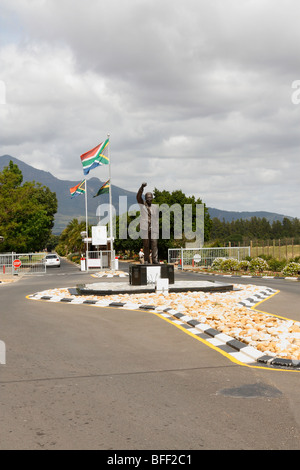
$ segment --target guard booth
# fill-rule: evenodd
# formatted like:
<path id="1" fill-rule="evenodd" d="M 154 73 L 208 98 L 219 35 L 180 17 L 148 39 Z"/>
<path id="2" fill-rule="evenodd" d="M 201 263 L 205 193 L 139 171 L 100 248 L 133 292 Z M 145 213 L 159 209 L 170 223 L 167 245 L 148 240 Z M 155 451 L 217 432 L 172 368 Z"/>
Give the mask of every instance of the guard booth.
<path id="1" fill-rule="evenodd" d="M 83 239 L 87 244 L 91 243 L 91 245 L 95 247 L 95 250 L 86 250 L 86 258 L 81 258 L 81 270 L 98 269 L 112 269 L 115 264 L 115 254 L 114 250 L 111 250 L 111 240 L 107 236 L 107 227 L 98 225 L 96 226 L 92 226 L 92 237 Z"/>

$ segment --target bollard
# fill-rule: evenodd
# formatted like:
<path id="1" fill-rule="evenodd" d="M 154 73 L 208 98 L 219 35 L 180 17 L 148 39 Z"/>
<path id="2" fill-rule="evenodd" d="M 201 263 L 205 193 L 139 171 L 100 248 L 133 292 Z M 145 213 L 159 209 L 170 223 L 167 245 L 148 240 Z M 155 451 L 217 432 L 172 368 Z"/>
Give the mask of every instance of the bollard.
<path id="1" fill-rule="evenodd" d="M 86 269 L 85 259 L 83 256 L 81 259 L 81 271 L 85 271 Z"/>

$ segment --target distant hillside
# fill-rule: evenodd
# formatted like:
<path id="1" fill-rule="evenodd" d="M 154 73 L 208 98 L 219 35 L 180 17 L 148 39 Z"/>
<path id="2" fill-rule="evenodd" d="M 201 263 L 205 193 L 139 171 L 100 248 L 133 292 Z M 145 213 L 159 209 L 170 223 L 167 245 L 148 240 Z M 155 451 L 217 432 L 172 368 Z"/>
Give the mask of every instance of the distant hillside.
<path id="1" fill-rule="evenodd" d="M 263 211 L 248 212 L 244 211 L 241 212 L 220 210 L 215 208 L 208 208 L 209 213 L 211 218 L 217 218 L 223 221 L 223 219 L 227 222 L 231 222 L 232 220 L 243 219 L 250 219 L 253 217 L 262 218 L 266 218 L 272 225 L 272 222 L 278 220 L 281 222 L 285 217 L 291 220 L 294 218 L 280 214 Z"/>
<path id="2" fill-rule="evenodd" d="M 82 195 L 71 200 L 69 189 L 79 183 L 79 181 L 65 180 L 60 180 L 48 172 L 37 169 L 15 158 L 8 155 L 0 156 L 0 172 L 4 167 L 9 165 L 10 160 L 19 167 L 23 175 L 23 181 L 33 181 L 38 182 L 48 187 L 51 191 L 56 193 L 58 201 L 58 211 L 55 217 L 55 223 L 53 233 L 58 234 L 67 226 L 68 222 L 75 218 L 79 220 L 85 220 L 85 199 Z M 291 218 L 280 214 L 260 211 L 254 212 L 242 212 L 226 211 L 213 208 L 208 208 L 211 218 L 215 217 L 221 220 L 230 221 L 238 219 L 249 219 L 254 216 L 258 218 L 265 218 L 272 223 L 275 220 L 282 221 L 284 217 Z M 88 213 L 89 223 L 97 223 L 96 211 L 99 204 L 108 203 L 109 199 L 108 193 L 94 199 L 93 197 L 104 182 L 95 177 L 88 179 Z M 128 191 L 116 186 L 112 185 L 112 202 L 118 214 L 119 210 L 119 196 L 127 196 L 127 208 L 136 203 L 136 192 Z"/>

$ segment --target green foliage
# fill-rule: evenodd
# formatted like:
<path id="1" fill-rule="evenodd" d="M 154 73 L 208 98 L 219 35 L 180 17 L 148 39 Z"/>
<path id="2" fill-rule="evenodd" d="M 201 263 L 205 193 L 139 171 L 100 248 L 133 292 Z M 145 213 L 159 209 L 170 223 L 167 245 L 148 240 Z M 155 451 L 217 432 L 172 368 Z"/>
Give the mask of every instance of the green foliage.
<path id="1" fill-rule="evenodd" d="M 239 261 L 233 258 L 229 258 L 219 257 L 214 260 L 211 266 L 211 269 L 224 272 L 233 271 L 243 271 L 260 272 L 260 273 L 269 271 L 281 273 L 286 276 L 296 276 L 300 274 L 300 256 L 297 257 L 292 261 L 288 263 L 285 259 L 281 260 L 264 255 L 265 256 L 261 256 L 254 258 L 247 257 L 247 259 Z"/>
<path id="2" fill-rule="evenodd" d="M 300 274 L 300 263 L 292 262 L 291 262 L 287 264 L 282 271 L 282 274 L 286 276 L 294 276 L 298 275 L 299 272 Z"/>
<path id="3" fill-rule="evenodd" d="M 239 270 L 246 271 L 250 268 L 250 261 L 245 259 L 246 260 L 241 260 L 239 263 Z"/>
<path id="4" fill-rule="evenodd" d="M 176 190 L 171 193 L 165 190 L 161 191 L 160 192 L 156 187 L 153 192 L 154 196 L 154 203 L 161 205 L 166 204 L 171 207 L 177 203 L 182 209 L 182 220 L 177 222 L 180 222 L 180 226 L 184 227 L 184 205 L 192 205 L 191 218 L 192 216 L 191 224 L 191 228 L 194 233 L 196 230 L 196 209 L 197 205 L 204 205 L 204 241 L 208 241 L 210 239 L 210 235 L 212 224 L 208 209 L 199 197 L 196 201 L 195 196 L 187 196 L 180 190 Z M 171 235 L 174 239 L 174 228 L 176 225 L 176 215 L 171 211 L 170 223 L 171 225 Z M 185 234 L 183 238 L 184 243 L 187 239 L 189 234 Z"/>
<path id="5" fill-rule="evenodd" d="M 259 257 L 255 257 L 257 258 L 253 258 L 250 262 L 250 267 L 249 265 L 250 271 L 255 271 L 260 272 L 267 271 L 269 268 L 268 263 L 263 259 Z"/>
<path id="6" fill-rule="evenodd" d="M 0 233 L 4 238 L 4 243 L 1 244 L 1 251 L 32 252 L 43 249 L 51 234 L 51 230 L 54 224 L 54 216 L 57 210 L 57 201 L 56 194 L 51 192 L 48 187 L 39 184 L 34 182 L 27 182 L 22 185 L 23 178 L 22 173 L 17 166 L 10 161 L 9 166 L 5 167 L 0 174 Z"/>
<path id="7" fill-rule="evenodd" d="M 239 268 L 239 263 L 237 259 L 233 258 L 228 258 L 224 260 L 223 261 L 221 264 L 221 269 L 224 271 L 237 271 Z"/>
<path id="8" fill-rule="evenodd" d="M 79 222 L 78 219 L 73 219 L 67 226 L 60 236 L 59 238 L 59 242 L 56 248 L 57 253 L 61 256 L 66 256 L 72 253 L 80 253 L 85 252 L 85 245 L 83 241 L 82 242 L 81 232 L 86 230 L 86 226 L 85 222 Z"/>
<path id="9" fill-rule="evenodd" d="M 217 259 L 216 257 L 212 264 L 212 269 L 226 272 L 231 271 L 236 271 L 240 269 L 240 265 L 237 259 L 233 258 L 218 257 Z"/>
<path id="10" fill-rule="evenodd" d="M 69 260 L 73 262 L 73 263 L 80 264 L 81 256 L 81 254 L 77 253 L 70 253 L 70 255 L 69 253 L 67 257 L 68 259 Z"/>
<path id="11" fill-rule="evenodd" d="M 250 239 L 271 240 L 276 239 L 280 239 L 288 237 L 300 238 L 300 220 L 296 218 L 291 220 L 285 217 L 281 223 L 279 220 L 274 221 L 271 223 L 265 218 L 252 217 L 249 219 L 239 219 L 228 222 L 222 221 L 217 218 L 213 218 L 211 222 L 211 240 L 221 240 L 223 244 L 225 241 L 238 242 L 242 242 L 245 238 Z"/>
<path id="12" fill-rule="evenodd" d="M 268 264 L 271 271 L 278 272 L 282 271 L 282 270 L 286 264 L 286 260 L 285 259 L 279 260 L 275 258 L 271 258 L 268 260 Z"/>
<path id="13" fill-rule="evenodd" d="M 153 192 L 154 198 L 152 203 L 160 206 L 164 204 L 170 206 L 177 204 L 182 208 L 181 213 L 182 220 L 178 220 L 176 213 L 170 210 L 170 238 L 164 238 L 162 235 L 162 223 L 163 217 L 161 212 L 159 221 L 160 227 L 160 234 L 158 244 L 159 260 L 166 259 L 168 255 L 168 249 L 185 246 L 186 242 L 190 241 L 184 232 L 180 238 L 174 238 L 174 229 L 177 223 L 184 228 L 184 205 L 189 203 L 192 207 L 191 216 L 191 231 L 196 232 L 196 205 L 203 202 L 199 199 L 196 200 L 194 196 L 188 198 L 180 189 L 171 193 L 165 190 L 159 191 L 156 187 Z M 116 238 L 114 242 L 114 247 L 116 251 L 122 253 L 126 252 L 131 254 L 138 253 L 143 244 L 140 237 L 133 239 L 129 234 L 127 239 L 120 236 L 120 229 L 123 234 L 121 226 L 130 228 L 130 224 L 134 224 L 135 219 L 139 216 L 139 212 L 133 216 L 128 214 L 116 217 Z M 209 213 L 204 203 L 204 239 L 208 240 L 210 235 L 211 221 Z M 137 233 L 139 229 L 137 225 L 136 229 Z"/>
<path id="14" fill-rule="evenodd" d="M 222 268 L 222 263 L 228 258 L 222 257 L 219 257 L 215 258 L 211 265 L 212 269 L 219 270 L 223 269 Z"/>
<path id="15" fill-rule="evenodd" d="M 123 259 L 132 259 L 134 253 L 137 254 L 142 246 L 142 241 L 140 237 L 136 238 L 130 237 L 127 233 L 127 227 L 131 227 L 130 226 L 138 216 L 139 212 L 137 214 L 131 215 L 127 213 L 116 217 L 116 237 L 114 241 L 114 246 L 115 252 L 119 254 Z M 126 231 L 127 237 L 126 239 L 124 235 Z"/>
<path id="16" fill-rule="evenodd" d="M 49 252 L 55 251 L 55 249 L 57 245 L 59 242 L 59 235 L 57 235 L 51 234 L 48 239 L 45 245 L 46 250 Z"/>
<path id="17" fill-rule="evenodd" d="M 286 259 L 279 260 L 270 256 L 262 255 L 255 258 L 247 257 L 247 259 L 242 260 L 238 262 L 236 259 L 219 257 L 214 260 L 211 266 L 212 269 L 224 272 L 231 271 L 242 271 L 261 272 L 268 271 L 282 273 L 286 276 L 292 276 L 297 275 L 300 270 L 300 257 L 296 257 L 292 262 L 287 263 Z"/>

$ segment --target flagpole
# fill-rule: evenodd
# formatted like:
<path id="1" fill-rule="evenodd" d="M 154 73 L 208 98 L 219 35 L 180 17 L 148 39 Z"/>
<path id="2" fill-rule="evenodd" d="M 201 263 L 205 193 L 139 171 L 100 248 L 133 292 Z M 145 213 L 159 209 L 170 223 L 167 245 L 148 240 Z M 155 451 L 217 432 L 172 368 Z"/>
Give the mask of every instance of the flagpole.
<path id="1" fill-rule="evenodd" d="M 86 222 L 86 271 L 88 271 L 88 234 L 88 218 L 87 201 L 87 179 L 85 182 L 85 204 Z"/>
<path id="2" fill-rule="evenodd" d="M 112 188 L 111 181 L 111 166 L 110 147 L 110 141 L 108 147 L 109 167 L 109 195 L 110 215 L 110 232 L 111 260 L 111 266 L 113 273 L 115 270 L 115 258 L 113 248 L 113 235 L 112 216 L 112 199 L 111 186 Z M 108 139 L 110 138 L 110 134 L 107 134 Z"/>

